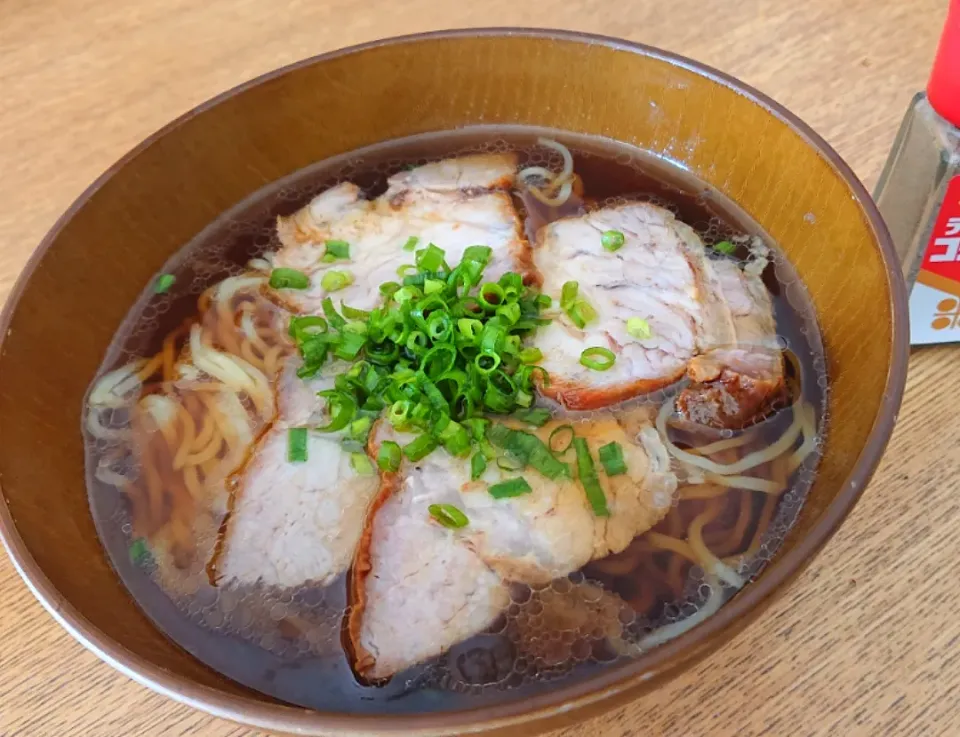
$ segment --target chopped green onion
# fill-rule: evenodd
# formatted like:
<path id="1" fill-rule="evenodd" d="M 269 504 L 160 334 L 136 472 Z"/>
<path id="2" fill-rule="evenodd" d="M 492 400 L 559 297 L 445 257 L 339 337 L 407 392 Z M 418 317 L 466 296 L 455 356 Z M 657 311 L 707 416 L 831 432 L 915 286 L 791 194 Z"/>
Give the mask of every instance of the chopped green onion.
<path id="1" fill-rule="evenodd" d="M 584 300 L 577 300 L 567 313 L 577 328 L 582 329 L 589 323 L 593 321 L 597 316 L 595 309 L 588 303 Z"/>
<path id="2" fill-rule="evenodd" d="M 577 298 L 579 286 L 577 281 L 568 281 L 563 284 L 561 293 L 560 304 L 562 310 L 569 311 L 575 303 Z"/>
<path id="3" fill-rule="evenodd" d="M 410 302 L 422 296 L 422 294 L 418 288 L 411 286 L 405 286 L 397 291 L 394 295 L 395 300 L 400 303 Z"/>
<path id="4" fill-rule="evenodd" d="M 422 271 L 436 272 L 444 265 L 446 255 L 445 251 L 431 243 L 427 248 L 417 252 L 416 257 L 416 266 Z"/>
<path id="5" fill-rule="evenodd" d="M 472 418 L 464 421 L 461 423 L 471 431 L 473 439 L 479 443 L 486 439 L 486 430 L 491 425 L 490 421 L 484 418 Z"/>
<path id="6" fill-rule="evenodd" d="M 414 330 L 409 335 L 406 342 L 406 349 L 415 355 L 420 355 L 425 353 L 429 344 L 429 340 L 425 334 L 418 330 Z"/>
<path id="7" fill-rule="evenodd" d="M 482 353 L 495 354 L 500 352 L 506 339 L 507 332 L 505 327 L 495 318 L 488 321 L 484 328 L 480 340 L 480 350 Z"/>
<path id="8" fill-rule="evenodd" d="M 469 452 L 471 438 L 467 430 L 456 421 L 450 420 L 445 429 L 441 433 L 439 437 L 440 441 L 449 453 L 455 457 L 464 455 Z"/>
<path id="9" fill-rule="evenodd" d="M 303 427 L 297 427 L 288 429 L 287 460 L 292 463 L 299 462 L 305 462 L 307 459 L 307 428 Z"/>
<path id="10" fill-rule="evenodd" d="M 529 465 L 545 476 L 553 480 L 562 477 L 569 477 L 570 473 L 568 466 L 564 463 L 556 459 L 544 443 L 535 435 L 522 431 L 511 429 L 499 424 L 491 424 L 487 430 L 487 439 L 494 445 L 502 448 L 525 466 Z"/>
<path id="11" fill-rule="evenodd" d="M 434 343 L 447 341 L 451 337 L 453 329 L 452 323 L 448 315 L 444 312 L 437 312 L 432 313 L 427 322 L 427 335 Z"/>
<path id="12" fill-rule="evenodd" d="M 483 402 L 492 412 L 507 413 L 514 407 L 517 391 L 516 387 L 509 375 L 500 368 L 495 371 L 487 374 L 487 386 L 483 396 Z"/>
<path id="13" fill-rule="evenodd" d="M 129 548 L 129 557 L 132 563 L 141 566 L 149 564 L 152 560 L 152 555 L 145 539 L 141 537 L 133 540 Z"/>
<path id="14" fill-rule="evenodd" d="M 456 349 L 451 345 L 445 344 L 435 346 L 424 354 L 420 364 L 421 369 L 429 378 L 438 380 L 452 370 L 457 360 L 457 354 Z"/>
<path id="15" fill-rule="evenodd" d="M 564 455 L 571 447 L 575 436 L 575 432 L 572 424 L 565 424 L 555 428 L 549 436 L 547 444 L 550 451 L 557 457 Z"/>
<path id="16" fill-rule="evenodd" d="M 595 515 L 604 517 L 609 515 L 606 498 L 598 479 L 587 441 L 583 438 L 575 437 L 573 441 L 573 445 L 576 453 L 578 477 L 583 488 L 588 501 Z"/>
<path id="17" fill-rule="evenodd" d="M 341 334 L 341 338 L 334 351 L 335 356 L 344 360 L 352 360 L 356 358 L 366 343 L 366 337 L 361 334 L 347 330 L 344 330 Z"/>
<path id="18" fill-rule="evenodd" d="M 622 232 L 615 230 L 607 230 L 601 234 L 601 244 L 604 249 L 611 252 L 614 252 L 620 249 L 625 243 L 625 237 Z"/>
<path id="19" fill-rule="evenodd" d="M 546 387 L 550 387 L 550 378 L 548 373 L 542 366 L 536 365 L 524 365 L 517 370 L 516 375 L 517 385 L 521 388 L 529 391 L 533 389 L 536 374 L 540 377 L 540 385 Z"/>
<path id="20" fill-rule="evenodd" d="M 435 294 L 443 291 L 446 285 L 444 281 L 426 278 L 424 282 L 424 292 L 426 295 Z"/>
<path id="21" fill-rule="evenodd" d="M 723 254 L 732 254 L 736 250 L 736 246 L 731 242 L 726 240 L 715 244 L 713 247 L 713 250 Z"/>
<path id="22" fill-rule="evenodd" d="M 438 445 L 437 439 L 426 433 L 420 435 L 410 443 L 404 446 L 402 450 L 404 455 L 411 461 L 415 462 L 420 460 L 433 451 Z"/>
<path id="23" fill-rule="evenodd" d="M 521 314 L 520 306 L 515 302 L 511 303 L 505 304 L 496 309 L 496 314 L 508 325 L 513 325 L 519 321 Z"/>
<path id="24" fill-rule="evenodd" d="M 638 340 L 645 340 L 652 337 L 652 331 L 648 321 L 642 318 L 632 317 L 627 320 L 626 324 L 628 334 L 632 337 Z"/>
<path id="25" fill-rule="evenodd" d="M 401 463 L 401 448 L 397 442 L 386 440 L 381 443 L 378 453 L 377 460 L 377 465 L 381 470 L 392 473 L 399 470 Z"/>
<path id="26" fill-rule="evenodd" d="M 328 329 L 328 323 L 324 318 L 317 316 L 292 316 L 288 328 L 288 334 L 295 339 L 299 343 L 313 335 L 326 333 Z"/>
<path id="27" fill-rule="evenodd" d="M 537 408 L 535 409 L 522 410 L 514 413 L 514 415 L 518 420 L 537 427 L 541 427 L 547 423 L 551 418 L 551 412 L 544 408 Z"/>
<path id="28" fill-rule="evenodd" d="M 538 308 L 543 309 L 549 309 L 552 305 L 552 298 L 548 295 L 540 294 L 535 297 L 535 304 Z"/>
<path id="29" fill-rule="evenodd" d="M 322 309 L 330 325 L 336 329 L 339 329 L 345 326 L 346 321 L 336 310 L 330 297 L 326 297 L 322 302 Z"/>
<path id="30" fill-rule="evenodd" d="M 496 499 L 510 498 L 520 496 L 531 492 L 532 488 L 526 480 L 522 477 L 516 477 L 490 486 L 488 490 L 491 496 Z"/>
<path id="31" fill-rule="evenodd" d="M 355 399 L 347 393 L 336 390 L 326 390 L 318 392 L 317 396 L 327 399 L 327 403 L 330 410 L 330 421 L 327 425 L 315 428 L 318 432 L 334 432 L 344 429 L 353 419 L 357 406 Z"/>
<path id="32" fill-rule="evenodd" d="M 321 287 L 328 292 L 338 291 L 343 289 L 352 284 L 354 280 L 353 275 L 348 271 L 330 270 L 323 274 L 321 281 Z"/>
<path id="33" fill-rule="evenodd" d="M 538 348 L 534 347 L 529 347 L 520 351 L 518 357 L 521 362 L 527 364 L 535 363 L 541 360 L 543 357 L 542 351 Z"/>
<path id="34" fill-rule="evenodd" d="M 474 361 L 477 370 L 482 374 L 487 375 L 492 373 L 501 364 L 501 359 L 499 355 L 495 353 L 482 353 L 477 355 Z"/>
<path id="35" fill-rule="evenodd" d="M 620 444 L 616 442 L 611 442 L 599 448 L 598 453 L 599 460 L 603 466 L 605 471 L 608 476 L 613 476 L 625 474 L 627 469 Z"/>
<path id="36" fill-rule="evenodd" d="M 417 376 L 418 384 L 433 408 L 439 411 L 445 411 L 448 407 L 447 400 L 426 374 L 422 371 L 418 371 Z"/>
<path id="37" fill-rule="evenodd" d="M 484 327 L 483 323 L 479 320 L 470 318 L 458 318 L 457 324 L 460 334 L 472 343 L 478 343 Z"/>
<path id="38" fill-rule="evenodd" d="M 325 256 L 331 256 L 335 259 L 350 259 L 350 245 L 348 242 L 341 240 L 327 240 L 325 243 Z"/>
<path id="39" fill-rule="evenodd" d="M 526 467 L 524 463 L 508 455 L 503 455 L 497 458 L 497 465 L 501 470 L 509 472 L 514 472 L 523 470 Z"/>
<path id="40" fill-rule="evenodd" d="M 391 282 L 385 282 L 380 285 L 379 290 L 382 295 L 389 298 L 393 296 L 402 286 L 396 282 L 389 281 Z"/>
<path id="41" fill-rule="evenodd" d="M 408 400 L 398 400 L 392 404 L 388 414 L 388 420 L 395 429 L 403 429 L 406 425 L 413 408 L 413 403 Z"/>
<path id="42" fill-rule="evenodd" d="M 428 507 L 428 512 L 433 519 L 443 526 L 452 529 L 458 529 L 467 526 L 469 522 L 465 514 L 455 506 L 448 504 L 433 504 Z"/>
<path id="43" fill-rule="evenodd" d="M 579 288 L 578 281 L 567 281 L 562 287 L 560 304 L 562 309 L 570 318 L 577 328 L 582 329 L 590 322 L 596 318 L 597 314 L 593 307 L 584 299 L 578 298 Z"/>
<path id="44" fill-rule="evenodd" d="M 487 460 L 483 454 L 478 451 L 471 457 L 471 480 L 477 480 L 483 475 L 487 468 Z"/>
<path id="45" fill-rule="evenodd" d="M 303 272 L 295 269 L 287 268 L 276 268 L 272 270 L 269 282 L 270 287 L 276 289 L 307 289 L 310 285 L 310 278 Z"/>
<path id="46" fill-rule="evenodd" d="M 372 312 L 351 307 L 342 302 L 341 303 L 341 311 L 344 317 L 350 320 L 369 320 Z"/>
<path id="47" fill-rule="evenodd" d="M 499 284 L 492 282 L 487 282 L 482 285 L 478 295 L 478 299 L 483 308 L 490 312 L 494 312 L 504 302 L 505 298 L 504 290 Z"/>
<path id="48" fill-rule="evenodd" d="M 349 434 L 350 438 L 364 445 L 366 444 L 369 433 L 372 428 L 372 419 L 368 416 L 362 416 L 350 422 Z"/>
<path id="49" fill-rule="evenodd" d="M 478 245 L 466 247 L 462 257 L 462 261 L 476 261 L 486 266 L 492 256 L 492 248 L 488 246 Z"/>
<path id="50" fill-rule="evenodd" d="M 350 457 L 351 466 L 358 475 L 365 476 L 374 475 L 376 471 L 372 462 L 366 454 L 362 452 L 353 452 Z"/>
<path id="51" fill-rule="evenodd" d="M 580 362 L 582 365 L 593 370 L 602 371 L 608 370 L 614 365 L 616 357 L 612 351 L 603 347 L 591 347 L 586 349 L 581 353 Z"/>
<path id="52" fill-rule="evenodd" d="M 164 294 L 172 287 L 176 280 L 176 277 L 172 274 L 165 273 L 157 277 L 154 287 L 154 292 L 157 294 Z"/>
<path id="53" fill-rule="evenodd" d="M 396 272 L 400 278 L 405 277 L 408 272 L 417 272 L 417 267 L 411 264 L 402 264 L 401 266 L 397 267 Z"/>
<path id="54" fill-rule="evenodd" d="M 403 246 L 403 251 L 414 251 L 414 250 L 419 242 L 419 238 L 415 236 L 410 236 L 407 240 Z"/>

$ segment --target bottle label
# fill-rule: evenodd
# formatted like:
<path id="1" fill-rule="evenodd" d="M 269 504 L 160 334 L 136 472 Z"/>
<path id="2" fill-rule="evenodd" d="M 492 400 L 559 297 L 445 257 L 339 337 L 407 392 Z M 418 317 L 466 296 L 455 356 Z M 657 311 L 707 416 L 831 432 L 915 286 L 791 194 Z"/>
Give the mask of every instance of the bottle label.
<path id="1" fill-rule="evenodd" d="M 912 344 L 928 344 L 960 341 L 960 176 L 955 176 L 948 182 L 944 198 L 937 216 L 917 279 L 910 296 L 910 324 Z"/>

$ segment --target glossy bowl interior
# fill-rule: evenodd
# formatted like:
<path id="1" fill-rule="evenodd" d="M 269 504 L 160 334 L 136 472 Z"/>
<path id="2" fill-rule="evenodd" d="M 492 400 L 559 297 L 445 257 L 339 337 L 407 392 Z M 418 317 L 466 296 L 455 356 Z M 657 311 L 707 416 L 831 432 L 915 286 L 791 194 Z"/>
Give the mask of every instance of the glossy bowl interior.
<path id="1" fill-rule="evenodd" d="M 170 696 L 247 724 L 298 734 L 359 733 L 460 734 L 478 731 L 525 734 L 578 719 L 639 695 L 725 641 L 755 617 L 831 536 L 866 484 L 891 433 L 903 386 L 907 351 L 905 293 L 888 235 L 870 198 L 843 162 L 820 138 L 772 101 L 719 73 L 653 49 L 600 38 L 553 32 L 493 30 L 434 34 L 376 43 L 308 60 L 231 91 L 168 126 L 123 159 L 85 193 L 47 236 L 6 307 L 0 363 L 0 531 L 16 565 L 44 605 L 84 644 L 134 678 Z M 811 293 L 822 328 L 829 373 L 829 429 L 822 466 L 799 520 L 766 572 L 706 624 L 637 660 L 607 670 L 593 680 L 503 707 L 432 715 L 365 717 L 313 712 L 284 705 L 220 677 L 167 640 L 142 615 L 107 562 L 88 511 L 80 430 L 81 400 L 114 332 L 145 283 L 171 255 L 223 211 L 260 188 L 313 162 L 383 140 L 480 123 L 545 126 L 618 139 L 669 158 L 739 203 L 784 249 Z"/>

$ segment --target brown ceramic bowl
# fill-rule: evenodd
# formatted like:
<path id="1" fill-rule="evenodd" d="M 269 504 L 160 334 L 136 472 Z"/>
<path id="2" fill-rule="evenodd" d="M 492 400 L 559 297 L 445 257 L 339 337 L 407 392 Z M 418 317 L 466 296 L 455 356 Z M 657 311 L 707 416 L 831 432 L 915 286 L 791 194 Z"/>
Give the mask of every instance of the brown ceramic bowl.
<path id="1" fill-rule="evenodd" d="M 248 725 L 297 734 L 401 733 L 423 735 L 486 732 L 530 734 L 600 712 L 644 693 L 730 639 L 768 605 L 817 553 L 847 515 L 872 475 L 893 427 L 905 380 L 907 335 L 905 291 L 889 236 L 872 201 L 852 172 L 822 139 L 779 105 L 735 80 L 683 58 L 621 41 L 567 33 L 519 29 L 438 33 L 374 43 L 310 59 L 243 85 L 187 114 L 140 145 L 89 188 L 51 230 L 21 278 L 3 314 L 0 366 L 0 468 L 0 531 L 11 557 L 32 590 L 60 623 L 100 657 L 142 683 L 183 702 Z M 81 400 L 118 325 L 142 288 L 168 257 L 226 209 L 265 185 L 321 159 L 387 139 L 479 123 L 522 123 L 612 137 L 670 158 L 738 203 L 781 245 L 810 291 L 822 329 L 829 371 L 829 429 L 819 475 L 794 529 L 762 575 L 703 625 L 640 658 L 606 670 L 593 679 L 498 708 L 438 714 L 374 717 L 316 712 L 284 705 L 238 685 L 204 666 L 162 636 L 140 612 L 107 561 L 88 510 L 80 428 Z"/>

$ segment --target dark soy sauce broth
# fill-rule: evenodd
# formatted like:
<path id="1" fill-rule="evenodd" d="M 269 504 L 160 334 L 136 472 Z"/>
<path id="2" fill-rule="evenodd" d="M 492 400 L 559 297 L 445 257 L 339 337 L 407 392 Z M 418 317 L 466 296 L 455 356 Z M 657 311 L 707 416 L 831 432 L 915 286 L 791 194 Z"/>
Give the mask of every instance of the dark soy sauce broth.
<path id="1" fill-rule="evenodd" d="M 320 162 L 262 189 L 214 222 L 172 258 L 162 271 L 176 275 L 176 283 L 167 295 L 157 295 L 148 287 L 121 327 L 105 359 L 103 372 L 160 349 L 164 336 L 196 312 L 196 297 L 212 284 L 243 271 L 246 261 L 276 247 L 275 217 L 293 213 L 321 191 L 341 181 L 354 181 L 372 199 L 385 190 L 387 177 L 405 167 L 468 152 L 517 150 L 523 165 L 559 165 L 559 156 L 534 144 L 538 136 L 546 136 L 569 146 L 589 205 L 640 199 L 663 205 L 696 230 L 707 245 L 739 235 L 759 236 L 771 247 L 773 243 L 748 216 L 727 199 L 670 162 L 621 143 L 552 130 L 496 126 L 425 135 L 381 144 Z M 311 607 L 320 601 L 333 613 L 331 631 L 335 640 L 327 655 L 308 655 L 279 647 L 266 648 L 230 628 L 213 628 L 201 623 L 200 613 L 218 602 L 202 600 L 184 609 L 173 602 L 154 580 L 149 568 L 131 562 L 129 511 L 119 490 L 94 478 L 98 448 L 92 439 L 87 445 L 87 478 L 93 517 L 113 565 L 143 611 L 170 639 L 213 669 L 246 686 L 287 702 L 324 711 L 375 713 L 407 713 L 460 710 L 519 700 L 550 690 L 559 681 L 569 684 L 625 661 L 625 657 L 595 642 L 576 665 L 537 669 L 516 656 L 515 645 L 504 634 L 482 634 L 460 644 L 434 662 L 412 668 L 379 688 L 358 683 L 340 646 L 337 621 L 347 604 L 345 575 L 319 593 L 307 587 L 289 595 L 289 607 Z M 790 265 L 775 251 L 763 279 L 772 293 L 779 335 L 796 358 L 796 372 L 804 397 L 816 408 L 819 430 L 822 434 L 826 379 L 822 345 L 810 301 Z M 808 458 L 792 478 L 790 488 L 782 497 L 758 557 L 748 573 L 756 573 L 773 554 L 798 513 L 815 468 L 815 458 Z M 641 633 L 663 619 L 678 618 L 677 602 L 663 601 L 654 613 L 629 624 Z M 644 582 L 628 575 L 602 581 L 628 601 Z M 528 607 L 532 592 L 518 588 L 513 603 L 501 619 L 505 621 Z M 588 568 L 553 585 L 557 594 L 585 580 L 599 580 Z M 522 203 L 535 222 L 543 209 L 526 196 Z M 659 405 L 663 394 L 649 399 Z"/>

